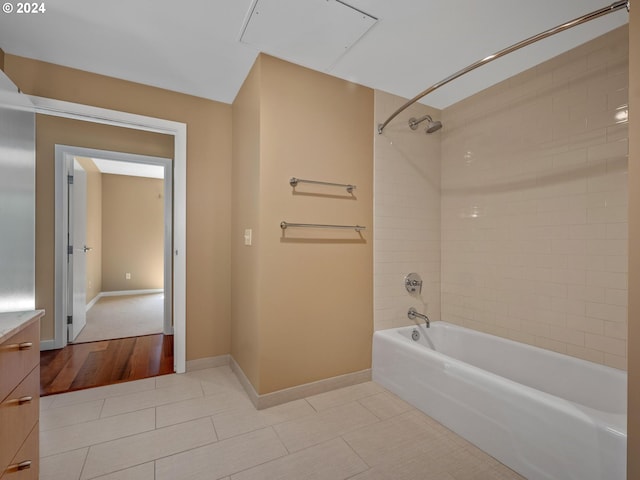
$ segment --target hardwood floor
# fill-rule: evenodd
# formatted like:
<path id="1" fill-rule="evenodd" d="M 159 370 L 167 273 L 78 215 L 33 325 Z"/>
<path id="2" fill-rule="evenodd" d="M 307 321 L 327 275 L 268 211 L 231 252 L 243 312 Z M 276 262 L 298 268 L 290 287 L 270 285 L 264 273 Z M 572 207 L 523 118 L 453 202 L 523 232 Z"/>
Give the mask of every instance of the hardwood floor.
<path id="1" fill-rule="evenodd" d="M 40 373 L 41 383 L 41 396 L 106 385 L 166 374 L 173 372 L 173 335 L 156 334 L 143 336 L 76 344 L 71 344 L 62 349 L 41 352 L 41 369 Z"/>

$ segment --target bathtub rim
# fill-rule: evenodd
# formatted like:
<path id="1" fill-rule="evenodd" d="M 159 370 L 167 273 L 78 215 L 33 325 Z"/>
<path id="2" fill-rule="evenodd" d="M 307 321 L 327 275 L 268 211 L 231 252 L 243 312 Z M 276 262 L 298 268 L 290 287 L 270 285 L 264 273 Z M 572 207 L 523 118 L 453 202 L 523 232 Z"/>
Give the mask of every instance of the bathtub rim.
<path id="1" fill-rule="evenodd" d="M 582 418 L 586 416 L 600 427 L 627 438 L 627 412 L 617 413 L 599 410 L 558 396 L 510 379 L 412 341 L 410 337 L 400 334 L 400 330 L 424 329 L 424 325 L 410 325 L 374 331 L 372 353 L 375 357 L 376 338 L 387 339 L 397 345 L 407 347 L 419 355 L 423 355 L 449 369 L 453 367 L 462 372 L 476 375 L 486 380 L 491 384 L 498 384 L 505 388 L 512 394 L 519 396 L 523 395 L 536 397 L 547 406 L 557 408 L 568 415 Z M 615 368 L 538 347 L 443 321 L 436 321 L 431 323 L 431 327 L 459 330 L 513 344 L 531 351 L 541 351 L 556 358 L 578 362 L 586 362 L 591 366 L 603 371 L 626 376 L 626 372 Z M 374 381 L 376 376 L 375 365 L 372 371 Z M 625 394 L 627 386 L 625 381 Z"/>

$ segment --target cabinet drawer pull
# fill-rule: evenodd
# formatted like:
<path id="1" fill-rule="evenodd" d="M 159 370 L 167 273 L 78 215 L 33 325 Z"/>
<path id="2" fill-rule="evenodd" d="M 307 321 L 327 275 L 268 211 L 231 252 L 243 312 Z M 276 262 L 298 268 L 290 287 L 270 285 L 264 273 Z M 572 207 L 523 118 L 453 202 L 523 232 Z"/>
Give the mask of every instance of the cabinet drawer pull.
<path id="1" fill-rule="evenodd" d="M 16 464 L 9 465 L 5 471 L 5 472 L 9 473 L 14 472 L 30 469 L 32 465 L 32 461 L 31 460 L 27 460 Z"/>
<path id="2" fill-rule="evenodd" d="M 20 343 L 6 344 L 0 347 L 0 350 L 3 350 L 8 351 L 16 349 L 22 351 L 26 350 L 30 350 L 33 346 L 33 342 L 22 342 Z"/>
<path id="3" fill-rule="evenodd" d="M 34 397 L 30 396 L 24 396 L 22 397 L 13 399 L 6 402 L 8 404 L 14 404 L 18 406 L 31 403 Z"/>
<path id="4" fill-rule="evenodd" d="M 30 396 L 24 396 L 22 397 L 16 398 L 9 400 L 4 404 L 9 405 L 16 405 L 18 406 L 31 403 L 34 397 Z"/>

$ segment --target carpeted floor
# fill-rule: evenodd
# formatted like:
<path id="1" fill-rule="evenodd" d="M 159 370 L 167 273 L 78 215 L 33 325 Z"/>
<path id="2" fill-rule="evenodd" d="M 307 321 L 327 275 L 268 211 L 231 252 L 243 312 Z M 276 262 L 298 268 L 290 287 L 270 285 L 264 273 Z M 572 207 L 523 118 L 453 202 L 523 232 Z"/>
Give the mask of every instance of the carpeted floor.
<path id="1" fill-rule="evenodd" d="M 87 313 L 87 321 L 86 325 L 77 337 L 74 343 L 80 343 L 143 335 L 162 333 L 163 329 L 164 293 L 155 293 L 153 294 L 101 297 Z"/>

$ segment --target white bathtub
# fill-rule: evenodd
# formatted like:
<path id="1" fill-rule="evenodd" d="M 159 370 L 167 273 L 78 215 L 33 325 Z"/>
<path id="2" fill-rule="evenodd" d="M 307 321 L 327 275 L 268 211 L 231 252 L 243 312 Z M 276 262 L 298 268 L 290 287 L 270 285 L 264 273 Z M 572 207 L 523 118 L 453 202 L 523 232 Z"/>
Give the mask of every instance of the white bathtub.
<path id="1" fill-rule="evenodd" d="M 625 480 L 626 473 L 626 372 L 442 322 L 433 322 L 428 330 L 424 325 L 377 331 L 373 340 L 373 379 L 402 398 L 530 480 L 544 479 L 549 480 Z M 420 338 L 417 342 L 410 339 L 414 329 L 420 330 Z"/>

